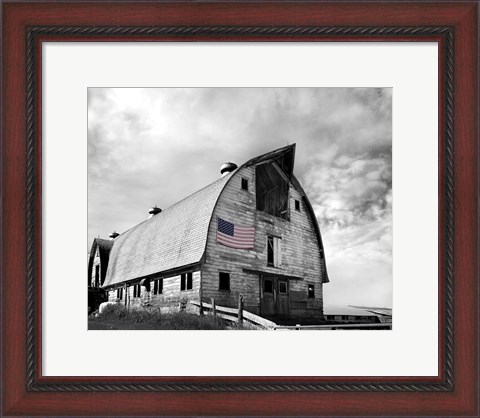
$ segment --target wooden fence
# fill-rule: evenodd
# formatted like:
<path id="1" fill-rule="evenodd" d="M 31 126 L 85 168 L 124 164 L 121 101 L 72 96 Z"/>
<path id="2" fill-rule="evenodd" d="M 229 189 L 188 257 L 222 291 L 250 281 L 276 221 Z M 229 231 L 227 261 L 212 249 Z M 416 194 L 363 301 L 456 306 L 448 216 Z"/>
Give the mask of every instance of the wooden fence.
<path id="1" fill-rule="evenodd" d="M 209 313 L 215 316 L 244 326 L 247 328 L 267 330 L 357 330 L 365 329 L 372 330 L 392 330 L 392 323 L 343 323 L 315 325 L 297 325 L 289 326 L 279 325 L 269 320 L 251 313 L 243 309 L 243 300 L 240 296 L 239 301 L 238 308 L 230 308 L 217 305 L 213 297 L 210 303 L 195 301 L 187 301 L 194 308 L 197 314 Z"/>
<path id="2" fill-rule="evenodd" d="M 187 302 L 197 308 L 198 313 L 210 313 L 215 316 L 220 318 L 246 326 L 246 328 L 260 329 L 267 330 L 272 330 L 276 328 L 277 324 L 264 318 L 251 313 L 243 309 L 243 301 L 240 297 L 238 308 L 230 308 L 216 305 L 214 298 L 209 305 L 209 303 L 194 301 Z"/>

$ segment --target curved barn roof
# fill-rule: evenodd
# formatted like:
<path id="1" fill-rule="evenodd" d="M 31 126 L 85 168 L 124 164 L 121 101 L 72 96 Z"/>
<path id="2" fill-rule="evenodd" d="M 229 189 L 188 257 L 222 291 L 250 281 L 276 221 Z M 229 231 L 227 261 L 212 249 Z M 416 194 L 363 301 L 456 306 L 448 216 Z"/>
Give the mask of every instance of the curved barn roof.
<path id="1" fill-rule="evenodd" d="M 209 185 L 118 236 L 114 241 L 114 245 L 112 249 L 104 287 L 160 272 L 168 271 L 180 267 L 198 263 L 202 258 L 205 248 L 210 220 L 218 198 L 221 192 L 231 176 L 233 172 L 222 177 Z"/>

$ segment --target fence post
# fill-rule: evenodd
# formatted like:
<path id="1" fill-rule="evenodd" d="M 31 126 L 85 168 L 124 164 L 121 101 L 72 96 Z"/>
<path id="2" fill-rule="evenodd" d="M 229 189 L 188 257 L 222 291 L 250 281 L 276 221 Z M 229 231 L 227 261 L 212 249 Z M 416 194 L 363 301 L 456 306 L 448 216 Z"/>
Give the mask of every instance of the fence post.
<path id="1" fill-rule="evenodd" d="M 238 306 L 238 323 L 240 326 L 243 322 L 243 296 L 241 295 L 239 295 Z"/>
<path id="2" fill-rule="evenodd" d="M 216 310 L 215 299 L 213 298 L 211 298 L 212 312 L 215 319 L 216 319 Z"/>
<path id="3" fill-rule="evenodd" d="M 203 306 L 202 300 L 200 300 L 199 305 L 199 315 L 202 316 L 204 315 Z"/>

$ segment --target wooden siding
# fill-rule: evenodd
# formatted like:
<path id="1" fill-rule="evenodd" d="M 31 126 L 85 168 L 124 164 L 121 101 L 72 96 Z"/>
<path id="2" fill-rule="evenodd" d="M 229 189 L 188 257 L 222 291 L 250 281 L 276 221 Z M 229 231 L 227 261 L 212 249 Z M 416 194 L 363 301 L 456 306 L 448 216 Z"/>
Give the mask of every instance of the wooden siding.
<path id="1" fill-rule="evenodd" d="M 181 300 L 190 301 L 199 301 L 201 275 L 200 271 L 194 271 L 192 275 L 192 289 L 181 291 L 181 275 L 163 278 L 163 290 L 161 294 L 154 295 L 153 281 L 163 277 L 160 276 L 152 278 L 150 284 L 150 291 L 147 291 L 145 286 L 141 286 L 141 293 L 140 297 L 133 297 L 134 284 L 138 284 L 139 282 L 129 284 L 127 288 L 127 305 L 132 308 L 149 307 L 177 307 Z M 117 296 L 117 289 L 123 287 L 123 298 L 119 301 L 125 304 L 125 290 L 124 286 L 119 286 L 108 291 L 108 301 L 118 301 Z"/>
<path id="2" fill-rule="evenodd" d="M 243 272 L 243 268 L 260 270 L 274 274 L 298 276 L 303 280 L 290 280 L 290 312 L 292 316 L 321 316 L 323 304 L 322 281 L 325 274 L 324 264 L 320 257 L 320 250 L 312 220 L 309 215 L 300 193 L 290 183 L 289 192 L 289 221 L 256 210 L 255 183 L 255 166 L 241 168 L 225 187 L 219 199 L 209 226 L 205 262 L 202 268 L 202 300 L 208 303 L 213 296 L 221 305 L 233 307 L 237 305 L 239 295 L 243 294 L 245 309 L 258 314 L 260 307 L 260 283 L 258 275 Z M 256 225 L 254 250 L 243 250 L 226 247 L 216 242 L 217 226 L 217 217 L 243 226 Z M 281 265 L 277 267 L 267 267 L 267 235 L 282 237 L 282 250 Z M 219 274 L 222 270 L 230 273 L 230 291 L 219 291 Z M 315 285 L 315 298 L 308 298 L 308 284 Z M 249 191 L 241 190 L 241 178 L 248 179 Z M 295 211 L 295 200 L 300 200 L 300 211 Z"/>

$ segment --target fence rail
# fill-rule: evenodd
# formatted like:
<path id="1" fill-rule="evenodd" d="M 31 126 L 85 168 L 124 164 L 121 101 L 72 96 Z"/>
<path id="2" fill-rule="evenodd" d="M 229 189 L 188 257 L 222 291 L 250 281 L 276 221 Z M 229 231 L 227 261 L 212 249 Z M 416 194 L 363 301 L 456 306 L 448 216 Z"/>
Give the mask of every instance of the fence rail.
<path id="1" fill-rule="evenodd" d="M 188 301 L 188 304 L 192 305 L 198 314 L 207 312 L 226 320 L 240 324 L 247 325 L 256 329 L 271 330 L 356 330 L 366 329 L 385 330 L 392 330 L 392 323 L 343 323 L 315 325 L 279 325 L 272 321 L 254 314 L 243 309 L 243 301 L 240 297 L 238 308 L 232 308 L 216 305 L 215 300 L 210 303 L 195 301 Z"/>

